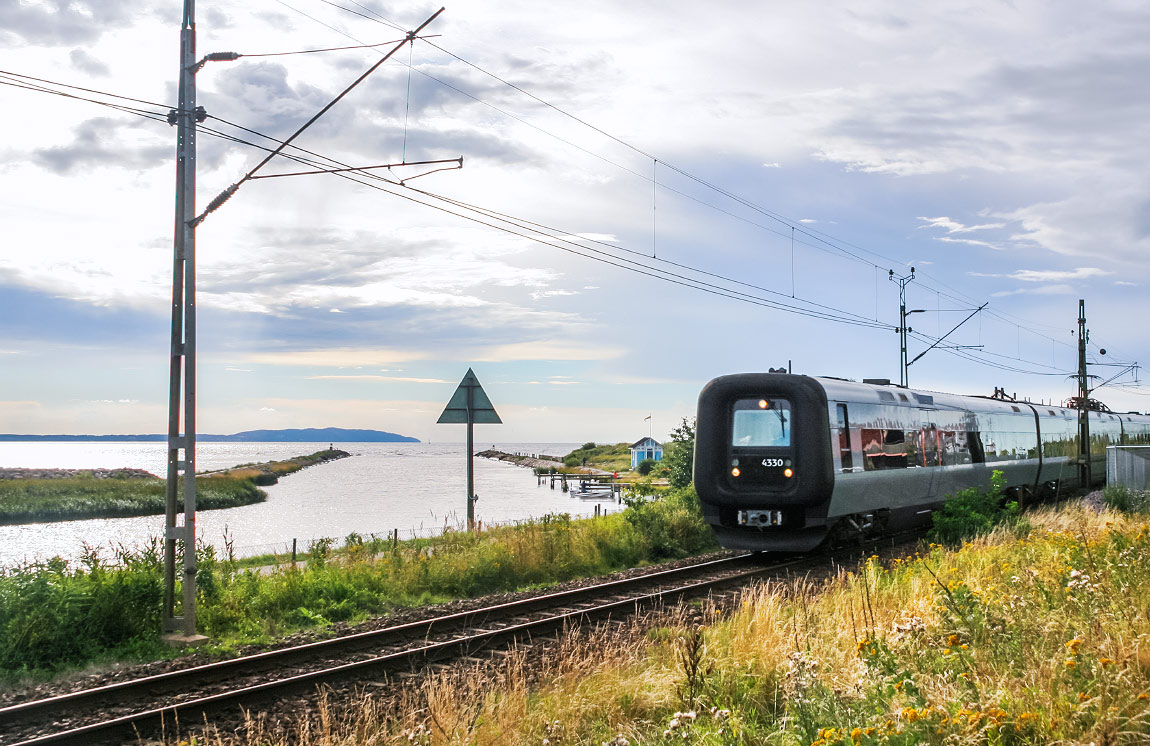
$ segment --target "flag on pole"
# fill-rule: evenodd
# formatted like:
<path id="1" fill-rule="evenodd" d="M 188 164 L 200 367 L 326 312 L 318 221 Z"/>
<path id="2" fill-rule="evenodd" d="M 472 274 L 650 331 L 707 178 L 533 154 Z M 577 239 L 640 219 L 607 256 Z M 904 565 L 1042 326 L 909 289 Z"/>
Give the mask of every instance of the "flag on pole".
<path id="1" fill-rule="evenodd" d="M 651 420 L 653 416 L 649 415 L 643 419 L 645 420 L 643 421 Z"/>

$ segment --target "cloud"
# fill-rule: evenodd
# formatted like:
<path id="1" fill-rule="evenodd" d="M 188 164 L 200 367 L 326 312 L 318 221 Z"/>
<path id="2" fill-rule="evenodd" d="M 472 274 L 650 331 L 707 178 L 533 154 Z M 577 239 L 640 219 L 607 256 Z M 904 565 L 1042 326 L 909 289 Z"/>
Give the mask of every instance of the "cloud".
<path id="1" fill-rule="evenodd" d="M 76 48 L 70 51 L 69 57 L 73 66 L 82 71 L 95 76 L 109 76 L 110 70 L 104 62 L 93 56 L 81 48 Z"/>
<path id="2" fill-rule="evenodd" d="M 1024 288 L 1008 291 L 1001 291 L 990 294 L 993 297 L 1006 297 L 1016 295 L 1071 295 L 1076 294 L 1076 290 L 1073 286 L 1066 284 L 1057 284 L 1033 288 Z"/>
<path id="3" fill-rule="evenodd" d="M 540 291 L 532 292 L 530 297 L 534 300 L 539 300 L 544 298 L 562 296 L 571 296 L 580 294 L 576 291 L 558 289 L 556 290 Z"/>
<path id="4" fill-rule="evenodd" d="M 0 4 L 0 39 L 11 46 L 20 43 L 50 45 L 74 44 L 94 41 L 107 31 L 126 26 L 133 16 L 150 12 L 139 3 L 129 3 L 118 0 L 40 0 L 36 3 L 22 0 L 8 0 Z"/>
<path id="5" fill-rule="evenodd" d="M 1004 246 L 985 241 L 974 239 L 953 238 L 946 236 L 939 237 L 933 239 L 941 242 L 963 244 L 990 248 L 996 251 L 1002 251 L 1007 248 Z"/>
<path id="6" fill-rule="evenodd" d="M 70 175 L 80 169 L 90 169 L 94 167 L 112 167 L 135 171 L 153 168 L 171 163 L 172 157 L 172 143 L 161 143 L 153 132 L 140 129 L 135 123 L 126 124 L 122 121 L 109 118 L 101 117 L 85 121 L 75 128 L 73 142 L 67 145 L 36 149 L 32 154 L 32 161 L 59 175 Z"/>
<path id="7" fill-rule="evenodd" d="M 782 167 L 780 164 L 776 162 L 770 163 L 763 163 L 761 167 L 768 168 L 773 168 L 777 169 Z"/>
<path id="8" fill-rule="evenodd" d="M 317 349 L 249 353 L 243 356 L 247 362 L 258 364 L 318 367 L 343 367 L 382 366 L 423 359 L 429 354 L 427 351 L 413 350 L 353 348 L 321 348 Z"/>
<path id="9" fill-rule="evenodd" d="M 967 274 L 971 276 L 993 278 L 1005 278 L 1019 280 L 1025 282 L 1062 282 L 1069 280 L 1108 276 L 1115 273 L 1097 268 L 1087 267 L 1082 267 L 1071 270 L 1038 270 L 1020 269 L 1012 273 L 1004 274 L 978 273 L 972 272 Z"/>
<path id="10" fill-rule="evenodd" d="M 402 377 L 371 375 L 319 375 L 305 377 L 306 380 L 337 380 L 360 381 L 385 382 L 396 382 L 429 384 L 446 384 L 451 382 L 442 379 L 428 378 Z"/>
<path id="11" fill-rule="evenodd" d="M 1005 227 L 1006 223 L 994 223 L 966 226 L 945 216 L 936 218 L 924 217 L 917 217 L 918 220 L 928 223 L 917 227 L 921 228 L 944 228 L 950 233 L 962 233 L 982 230 L 995 229 Z"/>
<path id="12" fill-rule="evenodd" d="M 1091 267 L 1083 267 L 1072 270 L 1018 270 L 1008 276 L 1012 278 L 1028 282 L 1043 282 L 1062 281 L 1074 279 L 1082 279 L 1112 275 L 1113 272 Z"/>
<path id="13" fill-rule="evenodd" d="M 604 360 L 621 357 L 625 351 L 620 348 L 590 343 L 586 345 L 570 342 L 540 341 L 536 342 L 521 342 L 506 344 L 475 350 L 470 357 L 480 362 L 541 361 L 550 360 L 557 361 Z"/>

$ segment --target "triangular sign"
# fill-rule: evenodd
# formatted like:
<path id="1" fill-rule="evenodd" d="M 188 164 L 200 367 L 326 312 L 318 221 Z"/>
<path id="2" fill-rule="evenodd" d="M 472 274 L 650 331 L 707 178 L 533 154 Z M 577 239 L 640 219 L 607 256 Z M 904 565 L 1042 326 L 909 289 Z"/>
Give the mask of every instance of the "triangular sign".
<path id="1" fill-rule="evenodd" d="M 449 401 L 445 409 L 437 421 L 437 424 L 466 424 L 468 420 L 468 404 L 470 393 L 471 411 L 471 422 L 478 424 L 502 424 L 501 420 L 472 370 L 470 368 Z"/>

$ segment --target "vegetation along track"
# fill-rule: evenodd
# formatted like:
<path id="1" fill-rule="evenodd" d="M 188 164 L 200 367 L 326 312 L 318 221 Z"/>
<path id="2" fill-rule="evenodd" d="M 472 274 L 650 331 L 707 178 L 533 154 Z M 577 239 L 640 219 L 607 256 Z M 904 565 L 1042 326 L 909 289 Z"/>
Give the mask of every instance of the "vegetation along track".
<path id="1" fill-rule="evenodd" d="M 0 743 L 12 746 L 136 742 L 139 736 L 158 732 L 163 724 L 203 722 L 206 716 L 236 712 L 240 706 L 250 707 L 293 693 L 307 692 L 324 683 L 353 680 L 360 681 L 418 669 L 424 665 L 468 656 L 551 635 L 579 623 L 617 619 L 653 605 L 706 595 L 714 591 L 785 572 L 825 566 L 827 556 L 779 557 L 767 562 L 744 554 L 529 598 L 516 601 L 169 672 L 0 708 Z"/>

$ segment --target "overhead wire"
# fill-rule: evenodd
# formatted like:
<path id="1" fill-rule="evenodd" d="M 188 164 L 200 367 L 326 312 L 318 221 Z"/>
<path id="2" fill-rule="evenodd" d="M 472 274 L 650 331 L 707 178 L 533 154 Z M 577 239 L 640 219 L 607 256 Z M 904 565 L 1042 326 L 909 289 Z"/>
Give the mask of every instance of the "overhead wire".
<path id="1" fill-rule="evenodd" d="M 814 228 L 808 228 L 799 221 L 780 215 L 650 153 L 521 87 L 433 42 L 425 41 L 429 45 L 452 58 L 505 85 L 546 107 L 647 158 L 661 163 L 673 171 L 750 209 L 785 225 L 814 241 L 824 244 L 832 251 L 879 270 L 883 266 L 850 250 L 846 246 L 893 264 L 905 264 Z M 543 132 L 632 175 L 653 182 L 652 178 L 546 131 L 521 117 L 505 111 L 424 71 L 415 70 L 420 74 L 520 122 Z M 1016 321 L 1009 319 L 1013 315 L 991 308 L 984 312 L 1054 343 L 1066 346 L 1065 342 L 1034 329 L 1028 320 L 1015 317 Z M 919 272 L 953 293 L 945 293 L 922 282 L 922 286 L 959 303 L 978 303 L 974 298 L 948 285 L 928 272 Z M 368 12 L 368 16 L 327 0 L 320 0 L 327 4 L 375 22 L 395 28 L 399 26 L 379 13 L 352 0 L 354 4 Z M 658 185 L 698 203 L 776 234 L 785 235 L 761 224 L 747 219 L 663 184 Z M 802 245 L 817 248 L 807 241 L 799 241 Z"/>
<path id="2" fill-rule="evenodd" d="M 375 174 L 355 172 L 334 174 L 371 188 L 379 189 L 441 211 L 590 259 L 682 286 L 708 293 L 778 310 L 841 323 L 884 328 L 888 326 L 865 319 L 844 317 L 841 310 L 800 299 L 795 300 L 824 309 L 817 310 L 792 306 L 624 257 L 576 242 L 574 238 L 630 253 L 639 253 L 632 250 L 582 238 L 573 233 L 509 215 L 424 190 L 417 189 Z M 329 157 L 292 145 L 292 149 L 307 153 L 311 158 L 283 151 L 286 142 L 218 117 L 210 117 L 224 124 L 277 143 L 276 149 L 200 124 L 196 126 L 198 132 L 277 155 L 317 168 L 347 165 Z M 92 103 L 157 121 L 167 123 L 166 113 L 140 109 L 51 89 L 46 85 L 35 85 L 4 79 L 4 73 L 0 73 L 0 84 Z M 713 273 L 665 260 L 651 260 L 772 295 L 778 292 Z M 407 189 L 432 201 L 425 201 L 401 194 L 395 189 Z M 123 99 L 129 98 L 87 88 L 94 94 Z M 434 201 L 456 206 L 458 211 L 448 210 Z M 392 188 L 385 189 L 371 181 L 383 181 Z M 67 85 L 41 79 L 48 85 Z M 145 102 L 162 109 L 162 104 Z"/>
<path id="3" fill-rule="evenodd" d="M 702 179 L 676 166 L 661 161 L 669 168 L 677 173 L 742 205 L 771 219 L 781 223 L 819 243 L 826 245 L 829 249 L 879 270 L 879 265 L 852 252 L 847 251 L 835 242 L 846 243 L 862 252 L 885 258 L 878 254 L 833 237 L 832 240 L 822 238 L 823 235 L 829 235 L 815 229 L 809 229 L 773 212 L 751 202 L 730 191 Z M 765 303 L 760 303 L 788 311 L 844 323 L 851 323 L 879 328 L 890 328 L 889 324 L 878 323 L 858 314 L 829 306 L 822 305 L 802 298 L 794 298 L 796 301 L 829 311 L 831 313 L 812 312 L 788 306 L 764 299 Z M 455 91 L 539 131 L 561 140 L 566 144 L 606 162 L 611 165 L 633 174 L 641 178 L 653 181 L 652 177 L 647 176 L 584 148 L 539 127 L 518 116 L 486 102 L 471 94 L 420 70 L 415 71 Z M 558 112 L 620 143 L 646 157 L 654 157 L 595 126 L 551 104 L 523 89 L 499 77 L 439 46 L 424 39 L 425 42 L 444 53 L 484 73 Z M 734 291 L 733 297 L 728 289 L 715 290 L 718 287 L 657 268 L 647 267 L 646 269 L 652 271 L 654 276 L 691 287 L 738 299 L 742 296 L 747 296 L 748 300 L 755 296 Z M 444 201 L 450 204 L 455 204 L 462 209 L 473 210 L 490 218 L 510 221 L 522 230 L 538 230 L 529 226 L 542 226 L 530 221 L 512 218 L 493 211 L 487 211 L 482 208 L 429 192 L 421 190 L 414 190 L 432 199 Z M 5 82 L 5 84 L 45 92 L 100 104 L 115 109 L 157 120 L 167 121 L 159 112 L 152 112 L 90 99 L 47 89 L 42 86 L 32 86 L 22 83 Z M 786 236 L 783 233 L 755 221 L 723 209 L 717 206 L 669 186 L 665 184 L 658 184 L 668 190 L 732 217 L 781 236 Z M 684 270 L 719 279 L 770 294 L 786 295 L 784 294 L 717 274 L 712 273 L 682 264 L 665 260 L 656 260 Z M 163 107 L 162 104 L 118 95 L 86 88 L 56 83 L 13 73 L 16 77 L 34 81 L 50 83 L 73 89 L 140 103 L 144 103 L 152 106 Z M 220 137 L 237 143 L 258 148 L 273 154 L 275 151 L 231 135 L 200 126 L 200 129 L 213 136 Z M 276 0 L 281 4 L 322 25 L 354 40 L 359 41 L 358 39 L 291 6 L 281 0 Z M 976 362 L 982 362 L 995 367 L 1040 375 L 1057 375 L 1036 371 L 1030 371 L 993 364 L 989 361 L 981 360 L 970 355 L 964 354 L 959 355 Z M 383 45 L 375 45 L 361 44 L 356 47 L 345 47 L 329 48 L 325 50 L 305 50 L 297 53 L 306 53 L 310 51 L 334 51 L 339 49 L 372 48 Z M 949 299 L 961 302 L 968 300 L 959 290 L 959 297 L 936 290 L 940 295 L 944 295 Z M 327 0 L 320 0 L 327 4 L 366 18 L 369 17 Z M 232 126 L 238 127 L 253 134 L 275 141 L 275 139 L 234 123 L 226 123 Z M 609 247 L 613 250 L 620 250 L 630 253 L 638 254 L 645 257 L 646 255 L 626 248 L 598 242 Z M 1065 343 L 1047 336 L 1027 327 L 1027 331 L 1056 343 L 1066 345 Z M 597 252 L 603 255 L 625 263 L 630 261 L 606 252 Z M 295 156 L 291 159 L 317 167 L 321 166 L 307 160 Z M 826 251 L 819 246 L 806 241 L 798 240 L 799 244 Z M 412 188 L 386 179 L 382 179 L 390 185 L 410 189 Z M 317 157 L 324 158 L 324 157 L 293 145 L 293 147 Z M 562 235 L 575 235 L 558 229 L 548 228 Z M 587 258 L 597 258 L 578 251 L 571 251 Z M 377 174 L 362 174 L 371 178 L 381 179 Z M 997 355 L 986 351 L 979 351 L 980 355 Z M 372 186 L 352 177 L 351 179 L 366 186 Z M 578 244 L 574 244 L 586 250 L 597 251 Z M 402 30 L 397 24 L 387 24 L 397 29 Z M 426 205 L 435 209 L 443 209 L 434 205 Z M 275 56 L 272 54 L 266 55 L 245 55 L 248 56 Z M 498 226 L 491 226 L 503 230 L 508 229 Z M 475 219 L 467 216 L 460 216 L 470 220 Z M 998 313 L 991 312 L 991 316 L 998 316 Z M 409 76 L 413 67 L 409 64 Z M 535 240 L 540 240 L 529 236 L 523 236 Z M 1022 324 L 1012 324 L 1021 328 Z M 943 348 L 952 353 L 958 352 Z M 512 231 L 507 231 L 519 235 L 523 235 Z M 288 156 L 282 152 L 278 155 Z M 539 241 L 553 245 L 547 241 Z M 636 270 L 630 267 L 622 268 Z M 640 263 L 629 260 L 634 264 Z M 611 261 L 606 262 L 610 264 L 615 264 Z M 291 54 L 289 53 L 274 53 L 278 54 Z M 343 176 L 350 176 L 343 174 L 336 174 Z M 599 261 L 606 261 L 600 257 Z M 645 270 L 643 274 L 649 274 Z M 551 235 L 553 239 L 558 238 Z M 705 287 L 709 285 L 709 290 Z"/>

